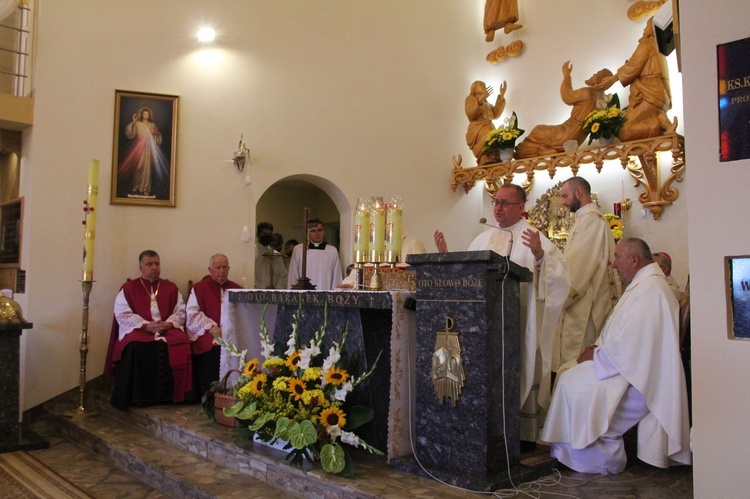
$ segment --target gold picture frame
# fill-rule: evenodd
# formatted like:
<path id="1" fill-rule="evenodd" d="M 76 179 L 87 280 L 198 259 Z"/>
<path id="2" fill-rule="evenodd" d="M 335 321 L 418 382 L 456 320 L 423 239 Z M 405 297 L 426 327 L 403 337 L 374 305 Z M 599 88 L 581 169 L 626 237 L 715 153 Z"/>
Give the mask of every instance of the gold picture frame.
<path id="1" fill-rule="evenodd" d="M 115 114 L 113 148 L 111 194 L 110 204 L 119 204 L 175 207 L 175 195 L 179 106 L 179 96 L 172 95 L 115 90 Z"/>

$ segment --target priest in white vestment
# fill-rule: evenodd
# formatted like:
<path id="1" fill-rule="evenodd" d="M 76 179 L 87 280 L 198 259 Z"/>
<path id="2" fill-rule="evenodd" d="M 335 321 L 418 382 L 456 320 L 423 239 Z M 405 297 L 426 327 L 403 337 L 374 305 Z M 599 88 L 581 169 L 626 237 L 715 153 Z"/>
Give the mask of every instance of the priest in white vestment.
<path id="1" fill-rule="evenodd" d="M 625 239 L 617 245 L 614 264 L 626 289 L 614 309 L 595 344 L 587 347 L 571 368 L 562 373 L 556 386 L 541 440 L 552 444 L 551 455 L 570 468 L 583 473 L 616 474 L 624 469 L 627 463 L 622 435 L 638 423 L 638 458 L 651 465 L 664 468 L 671 465 L 690 464 L 688 407 L 685 378 L 679 350 L 678 333 L 678 304 L 657 264 L 653 263 L 651 252 L 646 243 L 639 239 Z"/>
<path id="2" fill-rule="evenodd" d="M 570 289 L 556 333 L 560 338 L 554 343 L 560 347 L 554 352 L 552 370 L 557 371 L 560 366 L 571 360 L 577 359 L 585 347 L 592 344 L 599 335 L 610 312 L 620 294 L 619 280 L 613 267 L 615 241 L 608 224 L 604 219 L 597 206 L 592 200 L 590 183 L 581 177 L 572 177 L 563 183 L 560 190 L 563 205 L 575 215 L 575 221 L 567 237 L 564 254 L 570 278 Z"/>
<path id="3" fill-rule="evenodd" d="M 493 201 L 494 215 L 499 227 L 486 230 L 471 243 L 469 251 L 491 250 L 532 271 L 534 278 L 532 283 L 521 283 L 521 332 L 522 336 L 521 381 L 520 399 L 521 403 L 521 441 L 536 442 L 550 398 L 551 366 L 555 328 L 569 292 L 569 280 L 564 258 L 559 249 L 538 231 L 530 226 L 523 216 L 526 194 L 522 188 L 513 184 L 505 184 L 499 188 Z M 447 252 L 447 246 L 442 232 L 435 231 L 435 242 L 440 252 Z"/>
<path id="4" fill-rule="evenodd" d="M 329 290 L 337 288 L 342 283 L 342 271 L 337 249 L 324 241 L 325 237 L 325 229 L 321 220 L 317 219 L 308 220 L 309 225 L 308 234 L 309 240 L 306 265 L 306 273 L 311 283 L 316 286 L 315 290 Z M 293 250 L 290 262 L 288 278 L 288 288 L 297 284 L 300 277 L 304 278 L 302 270 L 303 244 L 298 244 Z"/>

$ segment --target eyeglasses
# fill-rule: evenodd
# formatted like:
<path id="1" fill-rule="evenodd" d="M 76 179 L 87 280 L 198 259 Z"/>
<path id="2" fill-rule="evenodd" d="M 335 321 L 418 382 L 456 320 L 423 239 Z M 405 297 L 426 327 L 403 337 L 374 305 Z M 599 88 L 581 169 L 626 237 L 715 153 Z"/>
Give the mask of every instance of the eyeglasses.
<path id="1" fill-rule="evenodd" d="M 522 205 L 525 203 L 521 202 L 508 202 L 504 200 L 500 201 L 493 199 L 491 202 L 492 206 L 495 207 L 500 206 L 504 209 L 506 209 L 510 206 L 515 205 Z"/>

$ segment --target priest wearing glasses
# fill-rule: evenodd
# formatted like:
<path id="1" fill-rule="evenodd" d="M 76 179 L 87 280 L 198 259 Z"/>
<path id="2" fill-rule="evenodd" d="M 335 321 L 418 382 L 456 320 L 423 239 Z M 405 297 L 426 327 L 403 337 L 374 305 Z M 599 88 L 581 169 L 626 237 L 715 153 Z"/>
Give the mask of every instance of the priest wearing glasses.
<path id="1" fill-rule="evenodd" d="M 521 378 L 521 432 L 522 450 L 533 448 L 544 422 L 546 410 L 551 396 L 551 365 L 555 329 L 570 288 L 568 272 L 562 252 L 543 235 L 529 224 L 523 216 L 526 199 L 525 190 L 516 184 L 504 184 L 497 191 L 492 203 L 494 216 L 498 226 L 494 226 L 478 235 L 469 247 L 469 251 L 491 250 L 530 270 L 533 274 L 533 283 L 521 283 L 521 333 L 522 337 Z M 447 252 L 448 248 L 443 233 L 438 230 L 434 235 L 436 246 L 440 252 Z"/>
<path id="2" fill-rule="evenodd" d="M 185 303 L 175 283 L 160 278 L 160 257 L 154 250 L 145 250 L 139 256 L 140 277 L 130 280 L 123 285 L 115 300 L 113 326 L 104 374 L 115 374 L 115 386 L 111 401 L 112 407 L 126 411 L 131 404 L 140 406 L 160 403 L 183 402 L 192 390 L 192 362 L 190 341 L 184 330 L 185 318 Z"/>

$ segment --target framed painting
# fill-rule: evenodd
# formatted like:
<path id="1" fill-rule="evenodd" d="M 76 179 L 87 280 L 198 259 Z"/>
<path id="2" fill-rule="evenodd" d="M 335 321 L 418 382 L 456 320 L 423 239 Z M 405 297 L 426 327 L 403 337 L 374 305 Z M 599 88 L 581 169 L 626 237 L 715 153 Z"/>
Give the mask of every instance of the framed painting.
<path id="1" fill-rule="evenodd" d="M 115 107 L 111 193 L 110 204 L 124 204 L 175 207 L 175 192 L 179 103 L 179 96 L 115 90 Z"/>

